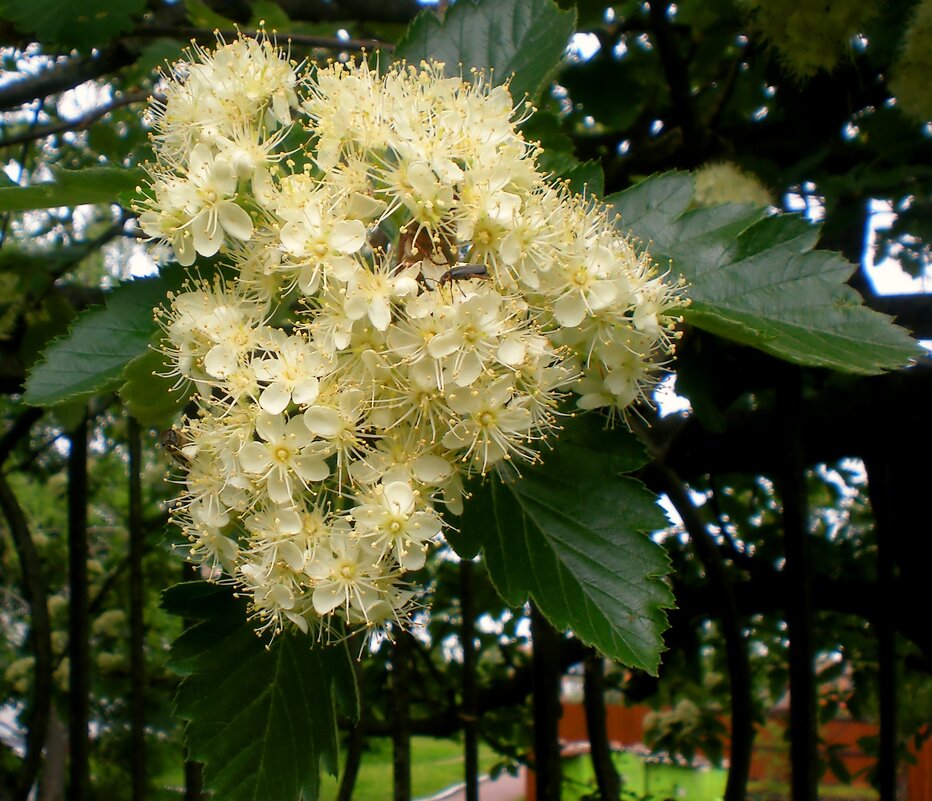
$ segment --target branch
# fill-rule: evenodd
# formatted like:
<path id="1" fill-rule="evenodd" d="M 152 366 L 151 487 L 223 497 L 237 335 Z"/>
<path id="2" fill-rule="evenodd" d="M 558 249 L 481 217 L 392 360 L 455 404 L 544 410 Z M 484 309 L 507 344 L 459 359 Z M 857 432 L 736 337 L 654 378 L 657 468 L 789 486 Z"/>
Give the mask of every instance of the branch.
<path id="1" fill-rule="evenodd" d="M 654 466 L 661 476 L 669 498 L 680 515 L 716 600 L 717 614 L 725 641 L 726 659 L 729 679 L 731 716 L 730 725 L 730 764 L 724 798 L 728 801 L 740 801 L 745 798 L 750 774 L 752 746 L 754 735 L 752 715 L 753 707 L 750 666 L 747 643 L 743 634 L 733 584 L 716 543 L 681 479 L 661 461 L 656 461 Z M 652 444 L 641 422 L 636 421 L 637 433 L 651 452 Z"/>
<path id="2" fill-rule="evenodd" d="M 132 63 L 138 55 L 120 45 L 101 50 L 97 57 L 81 56 L 64 61 L 38 73 L 12 82 L 0 89 L 0 110 L 12 109 L 40 98 L 71 89 L 87 81 L 100 77 Z"/>
<path id="3" fill-rule="evenodd" d="M 125 94 L 104 105 L 94 109 L 72 120 L 64 120 L 50 125 L 39 127 L 25 133 L 13 136 L 0 140 L 0 148 L 11 146 L 40 139 L 63 132 L 85 130 L 102 117 L 116 109 L 149 99 L 151 93 L 147 91 L 138 91 Z"/>
<path id="4" fill-rule="evenodd" d="M 406 24 L 424 9 L 417 0 L 341 0 L 337 2 L 330 0 L 280 0 L 278 5 L 292 21 L 311 21 L 315 22 L 356 20 L 374 22 Z M 222 13 L 226 13 L 230 4 L 228 0 L 211 0 L 210 5 Z"/>
<path id="5" fill-rule="evenodd" d="M 241 35 L 254 38 L 267 35 L 264 31 L 236 30 L 225 30 L 183 26 L 151 26 L 135 31 L 136 37 L 182 37 L 203 42 L 214 43 L 218 35 L 227 41 L 236 39 Z M 394 49 L 393 43 L 376 39 L 360 39 L 319 36 L 279 32 L 278 37 L 291 44 L 323 49 L 342 51 L 347 50 L 381 50 L 390 51 Z"/>
<path id="6" fill-rule="evenodd" d="M 689 82 L 687 66 L 678 49 L 673 36 L 673 30 L 667 15 L 670 3 L 660 0 L 654 0 L 650 5 L 650 18 L 652 31 L 659 53 L 671 95 L 673 115 L 682 129 L 687 146 L 695 148 L 701 144 Z"/>

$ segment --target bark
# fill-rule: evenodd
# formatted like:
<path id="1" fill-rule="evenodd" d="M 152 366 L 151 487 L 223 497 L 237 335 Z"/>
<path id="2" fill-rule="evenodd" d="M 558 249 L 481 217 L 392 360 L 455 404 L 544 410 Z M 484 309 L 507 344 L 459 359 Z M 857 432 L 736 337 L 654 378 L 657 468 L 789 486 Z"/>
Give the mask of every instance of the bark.
<path id="1" fill-rule="evenodd" d="M 70 606 L 69 611 L 69 738 L 70 748 L 69 801 L 86 801 L 89 791 L 89 658 L 88 619 L 88 585 L 87 564 L 88 554 L 87 521 L 88 485 L 87 445 L 88 427 L 86 415 L 70 436 L 70 449 L 68 459 L 68 517 Z"/>
<path id="2" fill-rule="evenodd" d="M 392 739 L 393 743 L 393 801 L 411 801 L 411 729 L 410 712 L 411 650 L 408 633 L 400 630 L 393 647 L 392 660 L 392 701 L 393 723 Z"/>
<path id="3" fill-rule="evenodd" d="M 347 753 L 344 768 L 336 798 L 336 801 L 352 801 L 355 786 L 361 764 L 363 751 L 365 743 L 365 733 L 360 721 L 353 725 L 350 731 L 347 743 Z"/>
<path id="4" fill-rule="evenodd" d="M 139 423 L 133 418 L 128 419 L 129 459 L 129 532 L 130 676 L 131 781 L 133 801 L 144 801 L 146 793 L 145 740 L 145 662 L 144 643 L 145 627 L 143 611 L 144 602 L 143 558 L 145 547 L 145 536 L 142 505 L 142 438 Z"/>
<path id="5" fill-rule="evenodd" d="M 361 763 L 366 738 L 365 729 L 365 720 L 366 704 L 362 698 L 363 690 L 363 670 L 359 661 L 355 661 L 353 665 L 358 691 L 360 695 L 359 717 L 351 726 L 348 738 L 346 759 L 337 794 L 336 801 L 352 801 L 353 794 Z"/>
<path id="6" fill-rule="evenodd" d="M 612 758 L 611 747 L 607 732 L 607 719 L 605 701 L 604 662 L 603 657 L 594 649 L 590 649 L 584 662 L 584 704 L 588 739 L 590 744 L 590 755 L 599 791 L 600 801 L 618 801 L 620 796 L 620 779 Z"/>
<path id="7" fill-rule="evenodd" d="M 542 614 L 535 603 L 531 603 L 531 628 L 533 648 L 532 668 L 533 672 L 534 767 L 537 792 L 536 801 L 561 801 L 562 770 L 558 727 L 561 715 L 560 694 L 562 673 L 559 664 L 558 657 L 560 636 Z"/>
<path id="8" fill-rule="evenodd" d="M 460 562 L 460 596 L 461 618 L 460 639 L 463 651 L 462 676 L 462 700 L 460 714 L 463 723 L 464 743 L 464 768 L 465 776 L 464 801 L 478 801 L 479 785 L 478 741 L 478 715 L 477 654 L 475 642 L 475 608 L 474 565 L 472 561 L 465 559 Z"/>
<path id="9" fill-rule="evenodd" d="M 793 801 L 817 801 L 817 715 L 813 657 L 810 559 L 808 537 L 808 511 L 805 466 L 799 423 L 801 411 L 801 382 L 798 368 L 787 366 L 785 370 L 785 382 L 778 386 L 778 404 L 784 441 L 780 488 L 782 498 L 786 564 L 785 570 L 791 591 L 787 598 L 787 626 L 789 638 L 791 787 Z"/>
<path id="10" fill-rule="evenodd" d="M 186 755 L 183 767 L 185 779 L 184 801 L 203 801 L 203 764 L 189 759 Z M 199 580 L 201 577 L 197 567 L 189 562 L 182 562 L 181 577 L 182 582 Z M 195 621 L 183 619 L 183 629 L 186 630 L 192 626 Z"/>
<path id="11" fill-rule="evenodd" d="M 724 639 L 729 680 L 730 712 L 730 762 L 724 801 L 745 801 L 750 773 L 754 734 L 753 721 L 753 702 L 749 654 L 742 627 L 734 585 L 718 545 L 708 530 L 706 521 L 691 499 L 685 483 L 666 463 L 666 451 L 653 440 L 649 427 L 636 421 L 632 426 L 654 459 L 652 469 L 682 519 L 697 557 L 702 565 L 712 598 L 714 615 L 718 618 Z"/>
<path id="12" fill-rule="evenodd" d="M 184 763 L 185 788 L 184 793 L 184 801 L 202 801 L 203 797 L 203 766 L 201 763 L 186 759 Z"/>
<path id="13" fill-rule="evenodd" d="M 49 721 L 49 727 L 46 745 L 45 757 L 39 782 L 37 796 L 37 801 L 64 801 L 65 797 L 66 773 L 68 748 L 67 730 L 53 706 Z"/>
<path id="14" fill-rule="evenodd" d="M 31 620 L 30 639 L 34 661 L 33 698 L 27 721 L 26 752 L 17 780 L 13 798 L 23 801 L 28 797 L 42 763 L 42 752 L 45 745 L 51 709 L 53 661 L 51 639 L 51 626 L 48 612 L 46 587 L 39 555 L 35 547 L 24 512 L 4 475 L 0 471 L 0 507 L 10 530 L 21 569 L 23 594 L 30 610 Z"/>

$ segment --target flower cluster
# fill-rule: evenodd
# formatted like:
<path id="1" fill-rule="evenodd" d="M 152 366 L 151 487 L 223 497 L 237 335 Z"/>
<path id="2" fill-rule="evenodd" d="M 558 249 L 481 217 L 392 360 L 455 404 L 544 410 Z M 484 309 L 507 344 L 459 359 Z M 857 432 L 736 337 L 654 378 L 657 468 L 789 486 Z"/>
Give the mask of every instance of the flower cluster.
<path id="1" fill-rule="evenodd" d="M 932 67 L 932 58 L 928 44 L 932 35 L 932 0 L 920 0 L 917 4 L 903 38 L 901 49 L 893 66 L 889 85 L 903 113 L 921 122 L 932 121 L 932 96 L 928 88 L 928 76 Z"/>
<path id="2" fill-rule="evenodd" d="M 802 83 L 822 71 L 831 71 L 850 53 L 851 41 L 880 10 L 881 3 L 858 0 L 836 0 L 824 3 L 799 3 L 794 0 L 738 0 L 748 16 L 751 36 L 759 37 L 773 50 L 789 73 Z"/>
<path id="3" fill-rule="evenodd" d="M 741 169 L 737 164 L 726 161 L 704 163 L 693 174 L 695 184 L 693 202 L 701 207 L 730 203 L 751 204 L 757 206 L 773 206 L 773 197 L 758 177 Z"/>
<path id="4" fill-rule="evenodd" d="M 150 238 L 168 244 L 181 264 L 220 254 L 224 265 L 212 281 L 196 276 L 158 312 L 172 374 L 196 387 L 197 411 L 173 433 L 177 458 L 184 463 L 184 492 L 175 512 L 191 544 L 190 557 L 221 571 L 248 595 L 261 626 L 275 632 L 289 625 L 322 637 L 360 625 L 376 631 L 409 618 L 417 597 L 410 580 L 446 526 L 440 510 L 462 511 L 464 478 L 512 460 L 534 461 L 541 441 L 555 429 L 559 403 L 572 389 L 580 407 L 623 411 L 646 392 L 671 351 L 680 292 L 669 286 L 599 204 L 548 182 L 536 165 L 537 149 L 516 130 L 520 120 L 507 89 L 482 79 L 445 78 L 441 64 L 397 65 L 381 74 L 363 63 L 336 63 L 301 72 L 270 41 L 241 38 L 174 66 L 154 115 L 155 153 L 139 223 Z"/>

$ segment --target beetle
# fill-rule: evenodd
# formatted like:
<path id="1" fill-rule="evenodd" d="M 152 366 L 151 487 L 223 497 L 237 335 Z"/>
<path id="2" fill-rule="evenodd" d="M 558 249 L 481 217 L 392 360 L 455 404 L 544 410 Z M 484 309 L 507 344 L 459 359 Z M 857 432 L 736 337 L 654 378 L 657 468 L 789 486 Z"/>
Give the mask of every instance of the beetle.
<path id="1" fill-rule="evenodd" d="M 439 279 L 438 284 L 441 286 L 448 284 L 455 280 L 466 280 L 475 278 L 486 279 L 490 277 L 486 266 L 481 264 L 464 264 L 452 267 L 445 272 Z"/>

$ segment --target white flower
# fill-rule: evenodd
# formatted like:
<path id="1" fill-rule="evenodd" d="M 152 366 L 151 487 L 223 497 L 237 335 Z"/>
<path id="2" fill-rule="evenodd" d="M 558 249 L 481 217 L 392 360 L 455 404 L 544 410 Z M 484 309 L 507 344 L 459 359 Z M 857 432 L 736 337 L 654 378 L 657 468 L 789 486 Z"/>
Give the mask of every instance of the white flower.
<path id="1" fill-rule="evenodd" d="M 416 570 L 422 568 L 426 558 L 427 544 L 441 532 L 441 521 L 433 511 L 417 507 L 417 493 L 406 483 L 397 481 L 386 484 L 379 484 L 368 494 L 359 498 L 359 503 L 350 512 L 359 533 L 370 540 L 373 547 L 381 552 L 392 551 L 402 567 L 407 570 Z"/>
<path id="2" fill-rule="evenodd" d="M 533 458 L 533 452 L 527 444 L 533 422 L 531 412 L 515 398 L 514 388 L 511 377 L 503 376 L 488 386 L 463 388 L 449 394 L 450 407 L 463 419 L 453 425 L 442 441 L 444 446 L 451 449 L 465 449 L 465 455 L 471 458 L 483 474 L 496 463 L 515 454 Z"/>
<path id="3" fill-rule="evenodd" d="M 283 416 L 263 413 L 257 418 L 256 431 L 262 441 L 249 442 L 239 451 L 239 463 L 247 473 L 258 475 L 265 482 L 269 498 L 277 504 L 294 504 L 297 485 L 323 481 L 331 473 L 325 459 L 331 450 L 326 444 L 316 440 L 300 416 L 287 421 Z"/>
<path id="4" fill-rule="evenodd" d="M 363 221 L 339 219 L 332 211 L 314 203 L 306 203 L 299 216 L 282 226 L 280 234 L 282 248 L 285 254 L 302 264 L 298 285 L 305 294 L 312 294 L 316 291 L 321 272 L 327 277 L 331 276 L 343 282 L 350 280 L 360 268 L 351 256 L 362 248 L 366 240 L 366 230 Z"/>
<path id="5" fill-rule="evenodd" d="M 405 577 L 424 566 L 430 545 L 443 533 L 443 514 L 463 513 L 465 479 L 510 459 L 536 461 L 541 441 L 557 427 L 558 402 L 566 388 L 578 393 L 577 406 L 619 412 L 645 397 L 673 349 L 679 292 L 619 230 L 602 204 L 550 185 L 536 166 L 537 146 L 524 141 L 509 91 L 480 76 L 447 78 L 442 64 L 396 65 L 382 71 L 349 61 L 315 68 L 299 78 L 285 53 L 266 40 L 240 36 L 212 52 L 195 46 L 164 81 L 164 102 L 156 105 L 153 166 L 139 221 L 147 237 L 169 243 L 183 264 L 223 252 L 225 281 L 192 280 L 159 314 L 169 375 L 196 387 L 195 410 L 180 426 L 183 492 L 173 514 L 192 545 L 191 558 L 224 575 L 248 598 L 257 627 L 275 634 L 287 626 L 326 640 L 364 626 L 367 641 L 387 629 L 410 624 L 419 591 Z"/>
<path id="6" fill-rule="evenodd" d="M 313 604 L 318 614 L 324 615 L 341 606 L 354 609 L 363 617 L 380 600 L 379 581 L 384 574 L 378 563 L 378 555 L 369 544 L 360 539 L 352 531 L 334 531 L 331 537 L 329 550 L 320 554 L 314 563 L 305 568 L 307 573 L 314 581 Z"/>
<path id="7" fill-rule="evenodd" d="M 311 348 L 305 338 L 298 336 L 288 337 L 276 331 L 269 346 L 270 356 L 252 361 L 252 366 L 259 381 L 268 383 L 259 396 L 259 404 L 264 411 L 276 415 L 284 411 L 291 402 L 301 405 L 311 404 L 316 398 L 319 388 L 319 376 L 324 373 L 326 363 L 319 353 Z"/>

